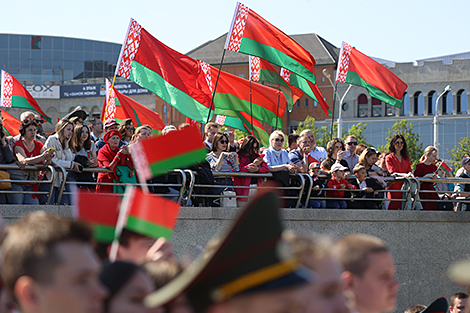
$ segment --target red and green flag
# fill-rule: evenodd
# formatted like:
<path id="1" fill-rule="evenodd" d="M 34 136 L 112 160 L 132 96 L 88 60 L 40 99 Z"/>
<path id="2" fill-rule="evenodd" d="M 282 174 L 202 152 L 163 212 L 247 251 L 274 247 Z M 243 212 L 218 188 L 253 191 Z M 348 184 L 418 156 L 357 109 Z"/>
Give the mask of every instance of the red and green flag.
<path id="1" fill-rule="evenodd" d="M 132 146 L 132 156 L 138 175 L 140 181 L 145 182 L 153 177 L 171 170 L 191 165 L 199 162 L 205 159 L 207 154 L 207 150 L 200 133 L 197 127 L 191 126 L 180 130 L 171 132 L 165 135 L 154 137 L 144 141 L 140 141 Z"/>
<path id="2" fill-rule="evenodd" d="M 124 227 L 129 230 L 133 231 L 142 235 L 157 239 L 158 237 L 163 237 L 169 240 L 175 226 L 180 209 L 180 205 L 176 202 L 150 193 L 144 193 L 140 188 L 128 188 L 125 196 L 123 200 L 123 209 L 127 211 L 127 220 Z"/>
<path id="3" fill-rule="evenodd" d="M 309 81 L 315 84 L 315 78 L 314 69 L 315 61 L 312 55 L 305 49 L 290 37 L 264 19 L 252 10 L 240 3 L 237 3 L 225 46 L 225 49 L 259 57 L 272 63 L 290 70 Z"/>
<path id="4" fill-rule="evenodd" d="M 243 112 L 256 119 L 264 122 L 274 127 L 282 125 L 282 120 L 287 102 L 284 94 L 280 91 L 270 87 L 259 84 L 229 73 L 222 71 L 221 70 L 216 88 L 214 99 L 214 113 L 221 115 L 230 116 L 239 118 L 239 112 Z M 212 82 L 216 80 L 219 70 L 212 66 L 204 62 L 199 60 L 201 67 L 205 73 L 207 82 Z M 211 91 L 213 89 L 212 85 L 208 85 Z"/>
<path id="5" fill-rule="evenodd" d="M 212 94 L 208 89 L 205 76 L 197 61 L 168 47 L 156 39 L 135 21 L 131 19 L 129 26 L 116 68 L 116 74 L 120 76 L 131 80 L 150 91 L 174 107 L 184 115 L 199 122 L 205 122 L 209 114 Z"/>
<path id="6" fill-rule="evenodd" d="M 233 128 L 238 129 L 252 135 L 260 141 L 263 146 L 269 147 L 269 135 L 263 126 L 261 122 L 255 119 L 252 119 L 249 115 L 244 112 L 239 112 L 238 117 L 217 115 L 215 122 L 220 125 L 224 125 Z"/>
<path id="7" fill-rule="evenodd" d="M 340 54 L 338 67 L 336 81 L 364 87 L 371 96 L 388 104 L 401 108 L 403 101 L 403 96 L 407 88 L 407 84 L 385 67 L 348 44 L 343 42 Z"/>
<path id="8" fill-rule="evenodd" d="M 21 121 L 20 121 L 5 111 L 0 109 L 2 118 L 3 120 L 3 126 L 6 132 L 9 136 L 16 136 L 20 134 L 19 132 L 20 124 L 21 126 Z"/>
<path id="9" fill-rule="evenodd" d="M 290 84 L 298 88 L 311 98 L 319 103 L 322 109 L 327 117 L 331 117 L 332 113 L 329 107 L 319 89 L 317 85 L 312 83 L 300 76 L 282 67 L 280 74 L 283 79 Z"/>
<path id="10" fill-rule="evenodd" d="M 452 172 L 452 168 L 449 166 L 443 161 L 442 161 L 440 165 L 440 169 L 444 170 L 446 173 L 450 173 Z"/>
<path id="11" fill-rule="evenodd" d="M 102 116 L 105 116 L 104 120 L 112 118 L 119 122 L 125 119 L 131 118 L 134 126 L 149 125 L 155 132 L 160 133 L 165 126 L 158 113 L 153 111 L 129 97 L 121 93 L 106 79 L 106 101 L 107 107 L 103 107 Z"/>
<path id="12" fill-rule="evenodd" d="M 46 115 L 39 106 L 36 101 L 23 85 L 16 79 L 6 71 L 2 70 L 1 77 L 1 87 L 0 102 L 0 106 L 6 107 L 21 108 L 35 111 L 47 122 L 51 123 L 51 118 Z"/>
<path id="13" fill-rule="evenodd" d="M 103 243 L 110 243 L 113 241 L 115 234 L 115 228 L 117 223 L 119 211 L 121 204 L 121 197 L 114 195 L 105 195 L 97 193 L 91 193 L 78 189 L 75 199 L 75 216 L 77 219 L 87 223 L 93 228 L 95 241 Z"/>
<path id="14" fill-rule="evenodd" d="M 291 85 L 282 78 L 278 72 L 269 62 L 258 57 L 253 56 L 249 56 L 249 75 L 251 81 L 263 81 L 268 82 L 279 85 L 280 90 L 283 92 L 286 99 L 289 112 L 291 112 L 293 108 L 293 103 L 295 103 L 298 99 L 302 97 L 303 93 L 300 89 L 296 87 Z"/>

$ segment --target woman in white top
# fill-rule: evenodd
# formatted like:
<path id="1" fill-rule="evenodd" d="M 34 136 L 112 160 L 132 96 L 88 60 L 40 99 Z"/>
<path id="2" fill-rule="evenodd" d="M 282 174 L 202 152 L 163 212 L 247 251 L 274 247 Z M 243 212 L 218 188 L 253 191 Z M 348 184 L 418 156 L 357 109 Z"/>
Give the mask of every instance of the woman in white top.
<path id="1" fill-rule="evenodd" d="M 73 160 L 75 156 L 71 149 L 70 144 L 74 126 L 68 119 L 64 119 L 57 122 L 55 129 L 56 133 L 48 137 L 44 146 L 46 151 L 47 150 L 53 147 L 55 155 L 52 159 L 53 165 L 62 166 L 67 170 L 71 170 L 79 173 L 81 165 Z M 51 202 L 53 203 L 57 203 L 59 191 L 59 188 L 63 182 L 64 178 L 60 170 L 57 170 L 56 175 L 53 194 Z M 59 204 L 71 204 L 70 195 L 64 193 Z M 67 184 L 63 192 L 70 192 L 70 188 Z M 46 172 L 46 177 L 51 180 L 51 172 Z M 51 187 L 47 184 L 42 184 L 47 191 Z M 67 179 L 72 181 L 71 175 L 67 175 Z"/>
<path id="2" fill-rule="evenodd" d="M 75 155 L 74 161 L 79 163 L 85 168 L 91 168 L 98 167 L 97 154 L 97 148 L 95 144 L 91 139 L 90 130 L 88 126 L 84 123 L 80 123 L 75 125 L 71 141 L 71 147 L 72 151 Z M 90 183 L 96 181 L 93 177 L 93 173 L 89 172 L 84 172 L 80 173 L 74 172 L 74 177 L 77 182 L 81 182 Z M 95 192 L 95 185 L 79 184 L 78 187 L 83 188 L 89 189 L 90 191 Z"/>

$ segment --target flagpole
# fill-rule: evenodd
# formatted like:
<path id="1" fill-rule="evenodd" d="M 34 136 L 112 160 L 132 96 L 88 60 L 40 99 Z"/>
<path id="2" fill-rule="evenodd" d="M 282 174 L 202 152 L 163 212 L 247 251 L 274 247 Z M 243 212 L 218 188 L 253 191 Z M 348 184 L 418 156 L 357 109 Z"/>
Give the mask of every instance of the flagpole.
<path id="1" fill-rule="evenodd" d="M 252 133 L 254 136 L 253 124 L 253 120 L 252 103 L 252 82 L 251 80 L 249 81 L 250 87 L 250 109 L 251 123 L 251 127 Z"/>
<path id="2" fill-rule="evenodd" d="M 277 128 L 278 123 L 279 115 L 278 117 L 279 113 L 280 99 L 280 95 L 281 91 L 279 89 L 278 94 L 278 104 L 277 108 L 276 121 L 276 131 L 278 127 Z M 289 128 L 289 125 L 288 126 Z"/>
<path id="3" fill-rule="evenodd" d="M 208 116 L 206 121 L 206 125 L 209 122 L 210 118 L 210 114 L 212 110 L 212 108 L 214 104 L 214 98 L 220 74 L 223 63 L 225 52 L 226 50 L 224 49 L 223 51 L 221 60 L 218 73 L 214 87 L 213 93 L 212 96 L 211 104 L 209 110 Z"/>
<path id="4" fill-rule="evenodd" d="M 337 83 L 336 81 L 334 85 L 331 79 L 331 76 L 328 70 L 326 69 L 323 70 L 323 75 L 328 78 L 333 89 L 334 94 L 333 97 L 332 114 L 331 127 L 330 136 L 330 140 L 334 139 L 333 138 L 333 134 L 334 116 L 335 106 L 337 91 Z M 341 111 L 341 108 L 340 109 Z"/>

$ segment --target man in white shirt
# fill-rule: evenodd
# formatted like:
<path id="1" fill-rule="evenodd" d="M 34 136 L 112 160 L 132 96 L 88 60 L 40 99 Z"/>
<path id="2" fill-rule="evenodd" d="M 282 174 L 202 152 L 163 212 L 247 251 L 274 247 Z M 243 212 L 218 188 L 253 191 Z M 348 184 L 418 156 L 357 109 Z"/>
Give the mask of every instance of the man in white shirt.
<path id="1" fill-rule="evenodd" d="M 327 153 L 325 149 L 316 145 L 316 141 L 313 132 L 309 129 L 304 129 L 300 134 L 300 136 L 306 136 L 310 139 L 310 143 L 312 150 L 309 155 L 311 156 L 320 162 L 327 158 Z"/>
<path id="2" fill-rule="evenodd" d="M 206 139 L 204 142 L 209 150 L 211 149 L 212 145 L 212 141 L 214 137 L 219 131 L 219 125 L 215 123 L 211 122 L 210 122 L 206 124 L 204 130 L 205 131 Z"/>

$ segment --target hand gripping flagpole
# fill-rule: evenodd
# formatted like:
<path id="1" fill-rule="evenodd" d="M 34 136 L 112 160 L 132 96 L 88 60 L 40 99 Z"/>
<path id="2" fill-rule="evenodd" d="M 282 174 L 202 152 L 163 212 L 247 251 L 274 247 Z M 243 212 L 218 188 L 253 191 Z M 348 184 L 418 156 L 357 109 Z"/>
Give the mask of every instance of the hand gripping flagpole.
<path id="1" fill-rule="evenodd" d="M 212 96 L 211 104 L 209 110 L 208 116 L 206 121 L 206 125 L 209 122 L 211 113 L 214 103 L 214 98 L 220 74 L 223 63 L 225 53 L 226 49 L 223 50 L 223 51 L 221 60 L 218 73 L 217 76 L 214 88 Z"/>

